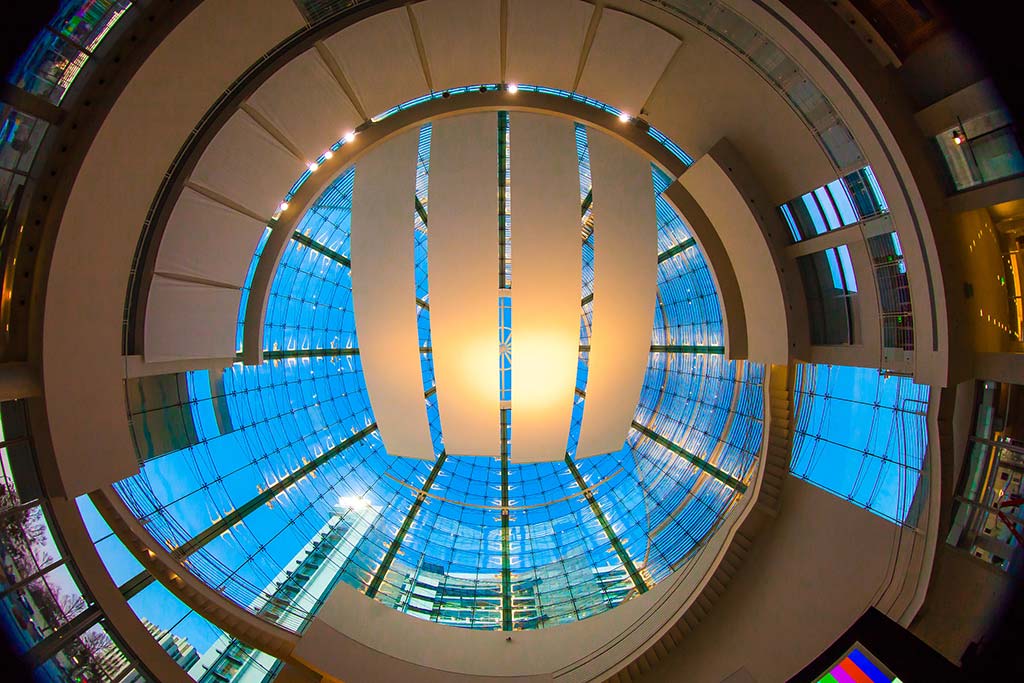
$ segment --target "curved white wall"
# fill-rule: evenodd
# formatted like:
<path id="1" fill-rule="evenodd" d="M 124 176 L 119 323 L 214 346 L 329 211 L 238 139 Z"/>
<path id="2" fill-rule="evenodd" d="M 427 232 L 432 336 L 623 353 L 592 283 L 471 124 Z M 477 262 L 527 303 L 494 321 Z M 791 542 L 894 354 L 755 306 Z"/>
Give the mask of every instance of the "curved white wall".
<path id="1" fill-rule="evenodd" d="M 260 56 L 305 23 L 292 3 L 270 0 L 207 0 L 178 25 L 140 68 L 116 102 L 91 145 L 65 207 L 48 277 L 44 314 L 42 358 L 44 391 L 51 434 L 65 493 L 73 497 L 129 475 L 138 469 L 128 431 L 127 411 L 124 400 L 121 331 L 130 266 L 146 215 L 166 172 L 194 125 L 227 87 Z"/>

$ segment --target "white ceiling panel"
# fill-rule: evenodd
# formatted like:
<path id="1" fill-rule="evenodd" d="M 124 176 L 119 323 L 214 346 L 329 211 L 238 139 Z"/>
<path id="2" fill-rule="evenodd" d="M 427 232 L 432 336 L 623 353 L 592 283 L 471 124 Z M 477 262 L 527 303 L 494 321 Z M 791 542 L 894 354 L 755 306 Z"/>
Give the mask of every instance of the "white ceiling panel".
<path id="1" fill-rule="evenodd" d="M 295 181 L 305 170 L 305 164 L 297 159 L 246 113 L 238 110 L 224 125 L 204 151 L 192 174 L 190 180 L 226 197 L 260 216 L 265 216 L 268 221 Z"/>
<path id="2" fill-rule="evenodd" d="M 574 402 L 580 328 L 581 255 L 579 174 L 574 124 L 569 120 L 536 114 L 513 112 L 510 117 L 510 137 L 516 141 L 510 163 L 513 223 L 512 254 L 513 272 L 512 335 L 512 423 L 514 436 L 511 453 L 513 461 L 519 463 L 563 460 Z"/>
<path id="3" fill-rule="evenodd" d="M 475 0 L 468 2 L 461 0 L 428 0 L 412 5 L 428 62 L 434 90 L 439 91 L 459 86 L 499 82 L 500 76 L 500 0 Z"/>
<path id="4" fill-rule="evenodd" d="M 446 451 L 453 455 L 499 456 L 499 364 L 497 288 L 497 114 L 489 112 L 442 119 L 433 124 L 430 168 L 428 253 L 433 355 L 439 410 Z"/>
<path id="5" fill-rule="evenodd" d="M 351 231 L 352 288 L 361 363 L 374 415 L 387 452 L 392 455 L 433 460 L 434 454 L 426 410 L 419 350 L 415 280 L 414 223 L 418 130 L 411 130 L 375 149 L 357 163 L 354 180 Z"/>
<path id="6" fill-rule="evenodd" d="M 617 451 L 623 446 L 639 399 L 649 355 L 657 290 L 657 223 L 650 161 L 607 134 L 587 128 L 593 189 L 594 241 L 594 292 L 591 343 L 583 418 L 577 454 L 581 457 Z"/>
<path id="7" fill-rule="evenodd" d="M 177 274 L 218 283 L 242 287 L 255 249 L 265 229 L 265 223 L 227 207 L 187 187 L 182 192 L 170 215 L 160 243 L 155 272 Z"/>
<path id="8" fill-rule="evenodd" d="M 580 93 L 599 100 L 633 115 L 639 113 L 681 42 L 677 38 L 660 28 L 634 16 L 605 8 L 602 13 L 578 87 Z"/>
<path id="9" fill-rule="evenodd" d="M 155 275 L 152 280 L 146 312 L 144 358 L 146 362 L 231 357 L 235 356 L 235 341 L 240 295 L 240 290 L 190 282 Z"/>
<path id="10" fill-rule="evenodd" d="M 571 90 L 573 85 L 593 6 L 578 0 L 509 0 L 507 38 L 507 66 L 506 81 L 513 83 L 526 83 Z"/>
<path id="11" fill-rule="evenodd" d="M 361 123 L 361 117 L 315 49 L 310 49 L 289 62 L 259 87 L 248 100 L 248 104 L 264 117 L 304 154 L 307 163 L 315 160 L 332 145 Z"/>
<path id="12" fill-rule="evenodd" d="M 374 117 L 392 107 L 429 92 L 406 8 L 402 7 L 375 15 L 345 29 L 323 41 L 337 62 L 368 116 Z"/>

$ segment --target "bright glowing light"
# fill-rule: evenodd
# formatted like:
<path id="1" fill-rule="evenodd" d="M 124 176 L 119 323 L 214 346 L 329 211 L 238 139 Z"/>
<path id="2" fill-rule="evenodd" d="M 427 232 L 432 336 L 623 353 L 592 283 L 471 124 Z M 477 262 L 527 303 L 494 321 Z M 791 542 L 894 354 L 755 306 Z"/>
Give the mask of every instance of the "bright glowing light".
<path id="1" fill-rule="evenodd" d="M 509 93 L 514 94 L 518 92 L 518 85 L 514 83 L 513 83 L 508 86 L 508 91 Z"/>
<path id="2" fill-rule="evenodd" d="M 333 151 L 329 150 L 325 152 L 324 156 L 325 160 L 328 160 L 333 158 Z"/>
<path id="3" fill-rule="evenodd" d="M 285 201 L 286 202 L 282 202 L 279 206 L 279 211 L 283 212 L 287 210 L 289 207 L 289 203 Z"/>
<path id="4" fill-rule="evenodd" d="M 314 172 L 318 170 L 319 166 L 316 162 L 311 162 L 308 164 L 308 168 L 310 172 Z"/>
<path id="5" fill-rule="evenodd" d="M 619 121 L 624 123 L 629 122 L 631 117 L 628 113 L 624 112 L 621 112 L 618 117 Z"/>
<path id="6" fill-rule="evenodd" d="M 345 143 L 350 143 L 354 140 L 356 136 L 356 132 L 354 131 L 350 131 L 345 135 L 343 139 Z"/>
<path id="7" fill-rule="evenodd" d="M 355 510 L 360 510 L 367 509 L 370 505 L 369 501 L 359 496 L 341 496 L 338 500 L 338 506 L 344 508 Z"/>

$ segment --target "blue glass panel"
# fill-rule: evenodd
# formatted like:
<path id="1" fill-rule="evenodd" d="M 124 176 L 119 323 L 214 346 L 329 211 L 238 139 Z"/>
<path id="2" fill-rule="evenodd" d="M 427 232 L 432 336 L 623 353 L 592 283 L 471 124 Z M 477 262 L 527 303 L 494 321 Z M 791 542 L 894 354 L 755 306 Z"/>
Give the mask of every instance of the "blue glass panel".
<path id="1" fill-rule="evenodd" d="M 793 474 L 892 521 L 902 523 L 907 520 L 926 453 L 929 386 L 914 384 L 910 377 L 888 376 L 876 369 L 804 364 L 798 366 L 795 384 L 795 427 L 791 470 Z"/>

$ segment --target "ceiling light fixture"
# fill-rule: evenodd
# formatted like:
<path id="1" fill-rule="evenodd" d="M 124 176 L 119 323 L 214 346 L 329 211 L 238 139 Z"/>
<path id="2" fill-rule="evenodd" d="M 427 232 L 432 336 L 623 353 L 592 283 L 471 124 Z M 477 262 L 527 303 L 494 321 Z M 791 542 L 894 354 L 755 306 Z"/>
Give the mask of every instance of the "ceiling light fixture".
<path id="1" fill-rule="evenodd" d="M 286 200 L 279 205 L 279 211 L 282 212 L 286 211 L 289 207 L 289 204 Z"/>
<path id="2" fill-rule="evenodd" d="M 952 136 L 953 141 L 956 145 L 960 145 L 964 142 L 964 138 L 959 129 L 954 129 Z"/>
<path id="3" fill-rule="evenodd" d="M 324 157 L 325 160 L 329 160 L 329 159 L 333 158 L 333 151 L 329 150 L 325 152 Z"/>
<path id="4" fill-rule="evenodd" d="M 513 83 L 509 84 L 507 89 L 510 94 L 515 94 L 517 93 L 519 89 L 517 84 Z"/>
<path id="5" fill-rule="evenodd" d="M 316 162 L 310 162 L 308 165 L 308 169 L 310 172 L 314 172 L 318 170 L 319 166 Z"/>
<path id="6" fill-rule="evenodd" d="M 350 143 L 354 140 L 356 136 L 355 130 L 347 132 L 343 139 L 345 143 Z"/>
<path id="7" fill-rule="evenodd" d="M 631 118 L 629 114 L 626 112 L 621 112 L 618 117 L 619 121 L 625 123 L 629 122 Z"/>

